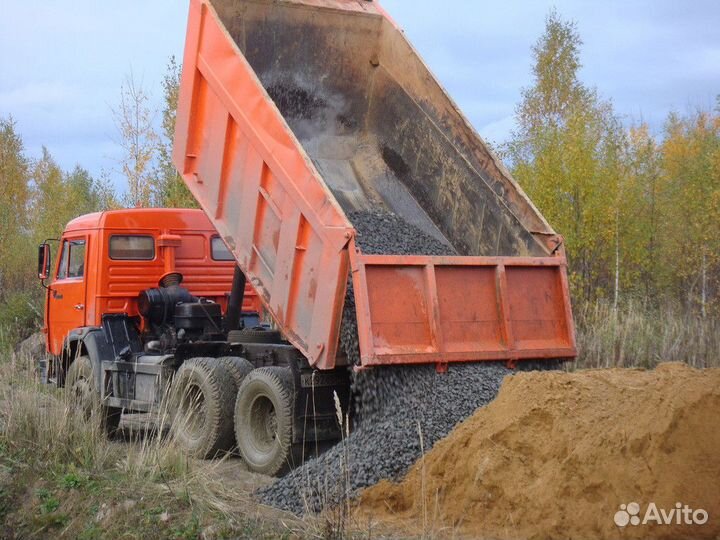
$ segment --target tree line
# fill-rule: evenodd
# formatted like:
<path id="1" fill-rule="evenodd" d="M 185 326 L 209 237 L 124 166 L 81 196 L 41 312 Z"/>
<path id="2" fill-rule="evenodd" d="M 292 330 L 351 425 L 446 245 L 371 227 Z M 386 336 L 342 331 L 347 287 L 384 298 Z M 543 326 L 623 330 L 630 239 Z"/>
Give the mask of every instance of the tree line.
<path id="1" fill-rule="evenodd" d="M 550 12 L 544 32 L 533 48 L 532 85 L 524 89 L 516 111 L 516 127 L 509 141 L 495 148 L 509 165 L 513 175 L 557 232 L 564 236 L 568 257 L 572 296 L 576 307 L 603 300 L 612 306 L 635 300 L 650 309 L 672 304 L 703 317 L 717 314 L 720 304 L 720 106 L 720 97 L 716 107 L 669 115 L 660 134 L 653 134 L 643 121 L 624 123 L 611 102 L 580 80 L 582 42 L 576 24 Z M 144 206 L 189 207 L 197 206 L 172 164 L 171 153 L 181 67 L 171 58 L 162 83 L 163 103 L 160 111 L 152 111 L 149 93 L 130 74 L 122 84 L 118 104 L 113 110 L 121 156 L 117 169 L 127 181 L 127 188 L 119 194 L 113 187 L 106 172 L 96 179 L 80 166 L 63 172 L 45 147 L 38 159 L 29 158 L 12 117 L 0 118 L 0 327 L 10 323 L 29 328 L 41 317 L 42 298 L 35 276 L 35 246 L 45 239 L 58 237 L 69 219 L 85 213 L 112 208 Z"/>
<path id="2" fill-rule="evenodd" d="M 509 142 L 499 148 L 517 180 L 550 223 L 565 238 L 574 303 L 608 300 L 615 307 L 620 302 L 634 300 L 653 307 L 670 302 L 704 315 L 718 312 L 720 273 L 720 96 L 714 109 L 698 109 L 683 115 L 670 113 L 659 136 L 653 136 L 647 124 L 640 120 L 626 128 L 610 102 L 579 80 L 581 40 L 575 23 L 563 20 L 554 10 L 547 18 L 545 31 L 533 48 L 533 84 L 524 90 L 516 112 L 517 127 Z"/>
<path id="3" fill-rule="evenodd" d="M 185 187 L 171 161 L 171 152 L 179 85 L 180 66 L 171 57 L 162 83 L 163 100 L 159 129 L 155 128 L 156 112 L 151 109 L 149 92 L 130 75 L 122 83 L 117 107 L 112 110 L 118 136 L 117 143 L 121 151 L 116 169 L 127 182 L 127 189 L 119 192 L 112 183 L 109 172 L 103 171 L 98 179 L 78 164 L 72 171 L 64 171 L 44 146 L 38 159 L 29 157 L 13 117 L 0 117 L 0 333 L 8 331 L 26 334 L 42 320 L 43 298 L 36 276 L 36 246 L 45 240 L 59 238 L 66 224 L 77 216 L 97 211 L 127 207 L 195 207 L 196 203 Z"/>

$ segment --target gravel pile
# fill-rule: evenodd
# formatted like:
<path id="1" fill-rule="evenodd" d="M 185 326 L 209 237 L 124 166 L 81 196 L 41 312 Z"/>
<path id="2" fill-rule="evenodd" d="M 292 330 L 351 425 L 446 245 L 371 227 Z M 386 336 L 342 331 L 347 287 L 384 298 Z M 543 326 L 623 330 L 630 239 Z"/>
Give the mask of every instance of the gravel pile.
<path id="1" fill-rule="evenodd" d="M 457 255 L 456 251 L 451 247 L 426 234 L 416 227 L 408 223 L 394 213 L 376 211 L 374 212 L 352 212 L 347 214 L 349 219 L 357 231 L 356 242 L 363 254 L 434 255 Z M 340 345 L 350 361 L 351 365 L 359 365 L 360 361 L 354 292 L 351 279 L 349 279 L 343 313 L 343 318 L 340 334 Z"/>
<path id="2" fill-rule="evenodd" d="M 356 242 L 364 254 L 432 255 L 457 255 L 456 251 L 451 247 L 430 236 L 393 213 L 380 211 L 366 212 L 352 212 L 347 215 L 357 232 Z"/>
<path id="3" fill-rule="evenodd" d="M 447 435 L 454 426 L 495 397 L 503 377 L 511 372 L 502 363 L 453 365 L 447 374 L 438 376 L 434 365 L 373 368 L 353 376 L 353 389 L 357 402 L 354 430 L 346 440 L 257 493 L 262 502 L 297 513 L 314 512 L 337 505 L 348 495 L 353 496 L 362 488 L 372 485 L 384 478 L 399 479 L 421 455 L 421 442 L 426 451 L 437 441 Z M 455 251 L 393 214 L 385 212 L 355 212 L 348 216 L 358 232 L 357 242 L 364 254 L 398 254 L 455 255 Z M 341 332 L 341 343 L 352 362 L 359 363 L 359 356 L 353 292 L 349 286 Z"/>
<path id="4" fill-rule="evenodd" d="M 374 368 L 356 376 L 354 385 L 360 393 L 361 410 L 355 429 L 343 443 L 338 444 L 317 458 L 311 460 L 257 493 L 261 502 L 299 514 L 307 512 L 318 512 L 342 502 L 346 495 L 353 497 L 362 488 L 373 485 L 383 478 L 398 480 L 421 455 L 421 433 L 424 451 L 429 450 L 435 442 L 447 435 L 456 424 L 471 415 L 477 408 L 490 402 L 495 397 L 504 376 L 510 373 L 504 364 L 496 363 L 452 365 L 447 374 L 437 375 L 434 366 L 411 366 Z"/>

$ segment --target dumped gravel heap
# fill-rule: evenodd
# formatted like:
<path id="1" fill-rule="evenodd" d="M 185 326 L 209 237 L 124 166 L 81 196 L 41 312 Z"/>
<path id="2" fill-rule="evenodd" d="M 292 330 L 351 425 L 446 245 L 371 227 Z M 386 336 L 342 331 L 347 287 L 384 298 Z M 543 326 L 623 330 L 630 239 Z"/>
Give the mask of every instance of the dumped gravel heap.
<path id="1" fill-rule="evenodd" d="M 503 379 L 510 371 L 501 363 L 483 363 L 452 366 L 446 375 L 438 375 L 432 365 L 375 368 L 356 375 L 353 384 L 358 403 L 358 414 L 354 430 L 346 440 L 257 493 L 262 502 L 297 513 L 314 512 L 337 505 L 348 495 L 353 496 L 362 488 L 386 478 L 399 479 L 421 454 L 421 436 L 424 450 L 428 450 L 437 441 L 447 435 L 455 425 L 494 398 Z M 379 253 L 440 255 L 455 254 L 453 249 L 426 235 L 394 214 L 365 212 L 348 215 L 358 232 L 357 242 L 365 254 Z M 350 290 L 346 303 L 341 340 L 351 360 L 359 361 L 353 296 Z"/>
<path id="2" fill-rule="evenodd" d="M 352 212 L 347 215 L 357 232 L 356 243 L 364 254 L 431 255 L 457 255 L 453 248 L 439 241 L 392 213 L 375 211 L 377 212 Z M 354 292 L 351 279 L 349 279 L 343 314 L 343 318 L 340 335 L 340 345 L 350 361 L 351 365 L 359 365 L 360 361 Z"/>
<path id="3" fill-rule="evenodd" d="M 446 375 L 439 376 L 433 366 L 382 367 L 366 371 L 356 377 L 355 385 L 361 394 L 361 416 L 354 430 L 344 443 L 336 445 L 318 458 L 308 462 L 259 492 L 260 500 L 267 504 L 297 513 L 316 512 L 342 502 L 346 493 L 353 497 L 361 488 L 372 485 L 385 478 L 399 479 L 420 456 L 421 432 L 425 451 L 449 433 L 455 425 L 494 398 L 504 376 L 510 372 L 503 364 L 491 363 L 452 366 Z"/>
<path id="4" fill-rule="evenodd" d="M 357 232 L 356 241 L 364 254 L 430 255 L 457 255 L 456 251 L 451 247 L 428 235 L 416 227 L 408 223 L 394 213 L 376 211 L 374 212 L 352 212 L 347 215 Z"/>

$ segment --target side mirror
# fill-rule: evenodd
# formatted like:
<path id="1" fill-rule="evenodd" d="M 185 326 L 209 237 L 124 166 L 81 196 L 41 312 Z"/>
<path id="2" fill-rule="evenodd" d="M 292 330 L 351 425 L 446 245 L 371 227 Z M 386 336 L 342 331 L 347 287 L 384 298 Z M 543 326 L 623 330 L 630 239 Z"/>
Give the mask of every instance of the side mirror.
<path id="1" fill-rule="evenodd" d="M 51 254 L 50 246 L 46 243 L 41 243 L 38 248 L 38 277 L 40 280 L 44 280 L 48 278 L 50 274 Z"/>

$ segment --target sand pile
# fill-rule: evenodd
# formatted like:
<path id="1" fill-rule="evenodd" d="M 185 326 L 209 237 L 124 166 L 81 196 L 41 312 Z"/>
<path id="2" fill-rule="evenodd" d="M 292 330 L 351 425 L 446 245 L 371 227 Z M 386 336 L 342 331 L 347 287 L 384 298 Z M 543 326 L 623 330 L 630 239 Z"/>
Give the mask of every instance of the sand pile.
<path id="1" fill-rule="evenodd" d="M 531 372 L 506 378 L 497 399 L 461 424 L 416 463 L 400 484 L 384 481 L 362 492 L 357 513 L 365 520 L 371 518 L 412 533 L 432 531 L 441 536 L 453 534 L 477 538 L 716 538 L 720 533 L 720 370 L 696 370 L 681 364 L 664 364 L 652 371 L 632 370 L 594 370 L 575 373 Z M 638 518 L 642 521 L 651 502 L 667 513 L 679 503 L 707 511 L 709 518 L 705 525 L 670 525 L 651 523 L 618 527 L 613 520 L 620 507 L 634 502 L 639 504 Z M 633 517 L 622 512 L 618 519 Z"/>

